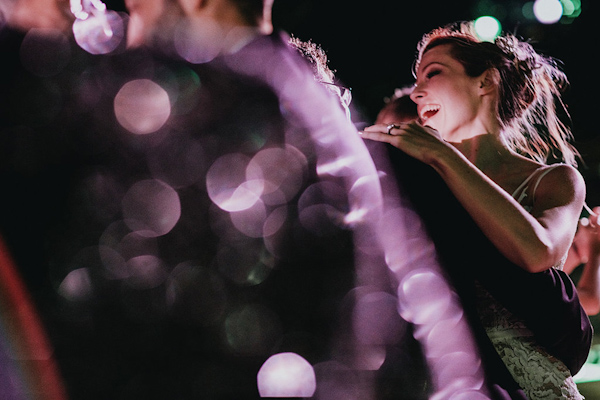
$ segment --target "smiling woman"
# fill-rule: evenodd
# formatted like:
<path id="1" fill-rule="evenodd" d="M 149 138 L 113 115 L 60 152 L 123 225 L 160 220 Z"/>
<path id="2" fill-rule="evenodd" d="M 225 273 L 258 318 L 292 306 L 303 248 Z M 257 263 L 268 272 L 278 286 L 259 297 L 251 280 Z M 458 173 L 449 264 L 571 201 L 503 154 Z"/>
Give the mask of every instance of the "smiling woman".
<path id="1" fill-rule="evenodd" d="M 475 35 L 472 23 L 458 23 L 427 33 L 419 44 L 415 67 L 416 85 L 410 97 L 417 104 L 420 121 L 388 126 L 379 124 L 366 128 L 362 134 L 364 138 L 390 143 L 412 158 L 433 167 L 476 228 L 493 246 L 487 254 L 466 235 L 454 236 L 456 226 L 447 228 L 439 246 L 451 253 L 460 249 L 460 254 L 448 268 L 474 274 L 473 281 L 478 317 L 495 349 L 514 379 L 529 398 L 581 398 L 571 376 L 581 367 L 581 360 L 573 363 L 538 329 L 540 316 L 528 315 L 510 304 L 515 296 L 514 288 L 497 286 L 490 277 L 490 267 L 482 264 L 496 257 L 496 251 L 510 263 L 495 272 L 514 276 L 515 286 L 530 280 L 535 287 L 527 289 L 541 294 L 538 276 L 558 274 L 573 238 L 585 194 L 583 179 L 575 167 L 577 153 L 570 142 L 571 134 L 557 116 L 555 104 L 561 104 L 560 92 L 567 80 L 554 61 L 535 52 L 531 45 L 511 35 L 500 36 L 494 43 L 483 42 Z M 585 340 L 577 340 L 572 351 L 585 359 L 589 344 L 589 325 L 576 296 L 572 300 L 576 310 L 566 328 L 547 326 L 552 333 L 564 329 L 581 333 Z M 555 308 L 541 295 L 532 299 L 520 300 L 520 305 L 538 303 L 537 314 L 558 312 L 562 308 L 560 295 Z M 434 181 L 428 180 L 425 188 L 415 188 L 439 199 Z M 573 286 L 568 277 L 560 274 L 561 279 Z M 467 265 L 476 258 L 472 269 Z M 513 266 L 521 269 L 520 273 L 512 270 Z M 432 220 L 438 225 L 445 222 Z"/>

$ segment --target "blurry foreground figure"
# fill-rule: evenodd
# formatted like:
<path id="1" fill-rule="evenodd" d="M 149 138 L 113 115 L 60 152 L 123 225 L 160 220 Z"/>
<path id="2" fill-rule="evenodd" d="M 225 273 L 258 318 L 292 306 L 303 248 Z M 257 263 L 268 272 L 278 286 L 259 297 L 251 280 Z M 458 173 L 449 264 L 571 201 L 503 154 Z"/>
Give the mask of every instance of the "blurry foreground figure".
<path id="1" fill-rule="evenodd" d="M 61 36 L 59 52 L 28 52 L 29 64 L 16 66 L 28 36 L 14 50 L 12 78 L 3 81 L 2 159 L 0 163 L 4 191 L 0 229 L 37 304 L 69 396 L 74 399 L 165 398 L 191 399 L 202 398 L 238 399 L 264 397 L 373 398 L 368 376 L 383 355 L 361 354 L 359 341 L 352 335 L 352 310 L 357 303 L 373 308 L 369 298 L 377 298 L 379 281 L 388 278 L 374 228 L 380 217 L 381 193 L 376 171 L 364 144 L 335 98 L 313 76 L 311 70 L 281 34 L 270 34 L 270 2 L 213 0 L 196 2 L 130 1 L 130 50 L 97 56 L 83 52 Z M 37 56 L 55 56 L 52 63 L 35 63 Z M 374 341 L 385 332 L 371 332 Z"/>

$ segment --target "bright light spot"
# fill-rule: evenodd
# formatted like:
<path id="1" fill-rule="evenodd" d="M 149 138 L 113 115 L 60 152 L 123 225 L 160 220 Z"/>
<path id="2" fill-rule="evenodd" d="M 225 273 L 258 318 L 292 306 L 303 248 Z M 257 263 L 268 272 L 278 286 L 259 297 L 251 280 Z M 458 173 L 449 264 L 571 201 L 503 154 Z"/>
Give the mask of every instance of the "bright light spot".
<path id="1" fill-rule="evenodd" d="M 143 180 L 134 184 L 128 191 L 123 199 L 123 214 L 125 222 L 130 229 L 145 237 L 154 237 L 163 235 L 171 231 L 180 218 L 181 212 L 181 206 L 178 194 L 175 190 L 163 182 L 156 180 Z"/>
<path id="2" fill-rule="evenodd" d="M 61 295 L 67 299 L 73 301 L 88 300 L 92 292 L 92 285 L 90 276 L 87 268 L 80 268 L 70 272 L 64 279 L 60 285 L 58 290 Z"/>
<path id="3" fill-rule="evenodd" d="M 300 189 L 307 173 L 307 161 L 305 155 L 293 146 L 286 146 L 286 148 L 271 148 L 260 151 L 254 156 L 248 165 L 246 172 L 247 181 L 264 179 L 265 184 L 261 198 L 266 204 L 273 205 L 277 205 L 286 203 L 296 195 Z"/>
<path id="4" fill-rule="evenodd" d="M 472 389 L 479 389 L 484 385 L 483 376 L 477 374 L 480 366 L 480 360 L 476 358 L 474 353 L 472 353 L 461 351 L 455 351 L 457 352 L 448 353 L 435 360 L 441 372 L 438 381 L 441 387 L 450 386 L 455 381 L 467 378 L 475 378 L 471 381 Z"/>
<path id="5" fill-rule="evenodd" d="M 106 54 L 112 52 L 120 45 L 124 38 L 124 24 L 119 14 L 113 11 L 108 11 L 99 16 L 92 15 L 85 19 L 76 19 L 73 25 L 74 38 L 79 46 L 91 54 Z"/>
<path id="6" fill-rule="evenodd" d="M 345 222 L 350 226 L 363 221 L 368 218 L 369 214 L 380 207 L 383 200 L 382 199 L 379 183 L 379 177 L 374 174 L 372 175 L 361 177 L 355 181 L 351 188 L 348 196 L 349 198 L 351 210 L 345 217 Z"/>
<path id="7" fill-rule="evenodd" d="M 171 110 L 170 102 L 168 94 L 162 87 L 148 79 L 132 80 L 125 84 L 120 90 L 115 97 L 114 104 L 114 109 L 117 120 L 124 128 L 135 134 L 146 134 L 154 132 L 161 128 L 170 116 Z"/>
<path id="8" fill-rule="evenodd" d="M 563 15 L 567 16 L 571 16 L 574 13 L 576 9 L 575 4 L 570 0 L 561 0 L 561 2 L 563 9 Z"/>
<path id="9" fill-rule="evenodd" d="M 362 209 L 356 209 L 349 212 L 344 218 L 344 223 L 350 226 L 351 226 L 359 222 L 363 221 L 365 216 L 368 214 L 369 210 L 364 208 Z"/>
<path id="10" fill-rule="evenodd" d="M 559 0 L 536 0 L 533 6 L 533 10 L 536 17 L 538 21 L 544 24 L 551 24 L 555 23 L 559 21 L 563 14 L 563 6 Z"/>
<path id="11" fill-rule="evenodd" d="M 229 154 L 221 157 L 212 164 L 206 176 L 206 182 L 208 194 L 211 200 L 219 207 L 224 210 L 229 212 L 246 210 L 254 205 L 260 198 L 265 186 L 264 180 L 255 174 L 252 180 L 247 180 L 247 167 L 250 161 L 247 157 L 241 154 Z"/>
<path id="12" fill-rule="evenodd" d="M 568 17 L 567 23 L 571 20 L 578 17 L 581 13 L 581 1 L 579 0 L 561 0 L 561 3 L 563 7 L 563 15 L 567 17 Z"/>
<path id="13" fill-rule="evenodd" d="M 475 30 L 478 37 L 483 41 L 493 42 L 498 36 L 501 32 L 501 25 L 499 21 L 495 18 L 491 16 L 484 16 L 477 18 L 474 24 Z"/>
<path id="14" fill-rule="evenodd" d="M 263 364 L 258 373 L 257 380 L 260 397 L 285 398 L 295 397 L 302 398 L 312 397 L 316 389 L 316 379 L 314 371 L 311 365 L 302 357 L 294 353 L 280 353 L 271 357 Z"/>
<path id="15" fill-rule="evenodd" d="M 358 157 L 352 154 L 349 154 L 345 156 L 327 158 L 328 161 L 317 165 L 317 172 L 319 176 L 330 175 L 337 176 L 341 176 L 345 172 L 351 169 L 355 168 Z"/>
<path id="16" fill-rule="evenodd" d="M 405 320 L 419 324 L 423 324 L 432 323 L 439 320 L 446 315 L 452 301 L 452 294 L 443 277 L 435 272 L 424 268 L 422 269 L 413 271 L 405 276 L 399 286 L 398 293 L 400 300 L 401 310 L 401 315 Z"/>

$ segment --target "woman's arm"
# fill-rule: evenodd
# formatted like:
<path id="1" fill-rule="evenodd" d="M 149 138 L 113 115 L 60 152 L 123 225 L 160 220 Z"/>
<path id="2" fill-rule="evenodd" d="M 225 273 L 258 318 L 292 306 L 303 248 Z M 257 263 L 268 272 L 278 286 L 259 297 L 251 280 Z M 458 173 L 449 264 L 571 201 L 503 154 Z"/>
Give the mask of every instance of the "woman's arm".
<path id="1" fill-rule="evenodd" d="M 507 258 L 529 272 L 540 272 L 559 263 L 571 244 L 576 228 L 576 222 L 582 207 L 585 195 L 585 187 L 581 175 L 573 167 L 563 166 L 556 168 L 545 176 L 536 190 L 534 207 L 529 214 L 514 198 L 482 172 L 452 145 L 440 139 L 433 130 L 411 122 L 403 125 L 391 135 L 383 134 L 381 125 L 368 128 L 362 133 L 364 138 L 387 142 L 402 150 L 408 154 L 432 166 L 441 176 L 455 196 L 471 216 L 483 232 Z"/>

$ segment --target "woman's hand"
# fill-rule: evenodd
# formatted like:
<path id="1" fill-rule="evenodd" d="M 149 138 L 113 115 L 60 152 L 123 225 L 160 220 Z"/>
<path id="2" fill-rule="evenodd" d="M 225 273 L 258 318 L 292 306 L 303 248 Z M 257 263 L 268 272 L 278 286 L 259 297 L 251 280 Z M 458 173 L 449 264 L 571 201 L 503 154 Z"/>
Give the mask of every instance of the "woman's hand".
<path id="1" fill-rule="evenodd" d="M 410 156 L 430 165 L 436 160 L 440 153 L 451 149 L 451 145 L 443 141 L 438 131 L 414 121 L 387 125 L 385 124 L 378 124 L 367 127 L 360 133 L 363 138 L 388 143 L 401 150 Z"/>

